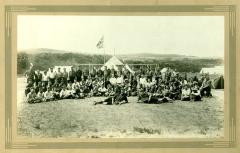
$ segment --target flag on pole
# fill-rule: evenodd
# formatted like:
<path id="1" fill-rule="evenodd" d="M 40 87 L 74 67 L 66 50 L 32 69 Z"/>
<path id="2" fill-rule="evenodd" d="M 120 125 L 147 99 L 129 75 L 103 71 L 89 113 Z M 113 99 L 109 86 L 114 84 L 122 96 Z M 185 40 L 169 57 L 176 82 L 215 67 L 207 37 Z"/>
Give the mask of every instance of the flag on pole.
<path id="1" fill-rule="evenodd" d="M 96 47 L 99 49 L 103 48 L 104 42 L 104 37 L 103 35 L 97 44 Z"/>

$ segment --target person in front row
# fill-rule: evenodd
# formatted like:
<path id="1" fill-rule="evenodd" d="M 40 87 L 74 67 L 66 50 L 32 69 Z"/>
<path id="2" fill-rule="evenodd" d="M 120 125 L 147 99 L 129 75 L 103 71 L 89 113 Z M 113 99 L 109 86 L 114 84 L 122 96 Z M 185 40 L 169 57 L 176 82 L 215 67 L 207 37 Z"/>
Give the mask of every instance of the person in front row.
<path id="1" fill-rule="evenodd" d="M 60 98 L 60 93 L 56 90 L 59 90 L 55 87 L 53 87 L 51 93 L 52 91 L 52 94 L 55 100 L 61 99 Z"/>
<path id="2" fill-rule="evenodd" d="M 71 95 L 71 90 L 68 90 L 66 86 L 65 85 L 60 92 L 60 99 L 69 99 L 73 98 L 72 93 Z"/>
<path id="3" fill-rule="evenodd" d="M 51 87 L 48 87 L 46 92 L 44 94 L 44 101 L 53 101 L 54 100 L 54 96 L 50 88 Z"/>
<path id="4" fill-rule="evenodd" d="M 37 94 L 36 98 L 38 102 L 43 102 L 44 100 L 44 93 L 42 88 L 39 88 L 39 92 Z"/>
<path id="5" fill-rule="evenodd" d="M 165 85 L 162 90 L 162 93 L 163 97 L 162 98 L 158 98 L 158 103 L 164 103 L 169 102 L 173 102 L 173 101 L 170 97 L 170 90 L 169 86 Z"/>
<path id="6" fill-rule="evenodd" d="M 148 92 L 146 87 L 145 89 L 141 83 L 138 93 L 138 98 L 137 102 L 139 103 L 144 102 L 142 103 L 147 103 L 149 101 L 149 97 Z"/>
<path id="7" fill-rule="evenodd" d="M 101 101 L 96 101 L 92 104 L 96 105 L 99 104 L 110 105 L 114 104 L 114 102 L 116 98 L 116 93 L 112 87 L 112 91 L 108 94 L 110 95 L 105 99 Z"/>
<path id="8" fill-rule="evenodd" d="M 79 87 L 80 89 L 80 85 L 78 81 L 77 83 L 77 79 L 75 77 L 74 82 L 72 85 L 72 89 L 73 97 L 77 99 L 78 98 L 79 98 L 80 91 Z"/>
<path id="9" fill-rule="evenodd" d="M 30 103 L 35 103 L 37 101 L 36 97 L 37 97 L 35 92 L 33 88 L 31 88 L 29 93 L 27 95 L 27 102 Z"/>
<path id="10" fill-rule="evenodd" d="M 182 90 L 181 99 L 183 101 L 190 101 L 190 99 L 191 89 L 187 86 L 189 85 L 185 84 Z"/>
<path id="11" fill-rule="evenodd" d="M 125 89 L 120 87 L 116 87 L 118 88 L 114 90 L 116 91 L 114 91 L 113 87 L 111 93 L 109 95 L 105 100 L 96 102 L 95 100 L 94 105 L 101 104 L 110 105 L 117 104 L 122 105 L 120 104 L 128 103 L 127 95 Z"/>
<path id="12" fill-rule="evenodd" d="M 211 91 L 211 83 L 210 79 L 208 75 L 206 75 L 204 80 L 203 81 L 202 85 L 200 89 L 201 96 L 203 97 L 204 96 L 211 97 L 212 96 Z"/>
<path id="13" fill-rule="evenodd" d="M 98 87 L 98 96 L 104 96 L 107 91 L 107 90 L 104 85 L 103 83 L 99 89 Z"/>
<path id="14" fill-rule="evenodd" d="M 127 92 L 122 86 L 121 91 L 118 95 L 117 93 L 117 96 L 115 100 L 116 104 L 121 104 L 119 105 L 126 103 L 128 103 L 127 94 Z"/>
<path id="15" fill-rule="evenodd" d="M 199 88 L 198 83 L 194 83 L 194 85 L 192 89 L 191 96 L 190 94 L 190 99 L 193 101 L 201 101 L 201 96 Z"/>

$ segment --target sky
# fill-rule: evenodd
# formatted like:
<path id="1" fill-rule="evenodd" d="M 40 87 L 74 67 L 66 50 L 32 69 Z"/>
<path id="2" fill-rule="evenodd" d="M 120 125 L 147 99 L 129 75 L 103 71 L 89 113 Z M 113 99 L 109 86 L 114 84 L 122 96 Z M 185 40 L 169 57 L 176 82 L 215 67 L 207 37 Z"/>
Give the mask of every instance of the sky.
<path id="1" fill-rule="evenodd" d="M 160 54 L 175 54 L 205 57 L 224 57 L 224 16 L 77 16 L 69 15 L 63 16 L 55 15 L 18 15 L 17 20 L 17 46 L 18 50 L 44 48 L 94 54 L 103 54 L 104 52 L 111 55 L 116 54 L 157 53 Z M 96 45 L 103 35 L 104 37 L 104 49 L 98 49 Z"/>

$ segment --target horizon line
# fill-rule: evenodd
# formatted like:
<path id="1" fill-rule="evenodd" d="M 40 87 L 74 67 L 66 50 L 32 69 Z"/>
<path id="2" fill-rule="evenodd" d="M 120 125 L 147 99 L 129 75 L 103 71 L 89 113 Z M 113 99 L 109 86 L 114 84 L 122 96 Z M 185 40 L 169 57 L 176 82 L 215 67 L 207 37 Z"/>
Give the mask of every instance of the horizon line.
<path id="1" fill-rule="evenodd" d="M 109 54 L 104 54 L 107 55 L 116 56 L 121 55 L 119 56 L 124 55 L 133 55 L 140 54 L 138 55 L 143 54 L 151 54 L 155 55 L 153 54 L 162 55 L 176 55 L 183 56 L 199 58 L 219 58 L 224 59 L 224 57 L 216 56 L 203 56 L 189 55 L 185 54 L 169 53 L 152 53 L 142 52 L 140 52 L 138 53 L 118 54 L 120 53 L 111 54 L 113 53 Z M 103 55 L 103 53 L 94 53 L 82 52 L 78 50 L 65 50 L 50 48 L 29 48 L 25 49 L 17 49 L 17 53 L 22 52 L 30 51 L 29 52 L 32 50 L 44 49 L 49 50 L 62 51 L 63 53 L 61 54 L 68 53 L 73 53 L 82 54 L 99 55 Z M 47 52 L 50 53 L 52 52 Z"/>

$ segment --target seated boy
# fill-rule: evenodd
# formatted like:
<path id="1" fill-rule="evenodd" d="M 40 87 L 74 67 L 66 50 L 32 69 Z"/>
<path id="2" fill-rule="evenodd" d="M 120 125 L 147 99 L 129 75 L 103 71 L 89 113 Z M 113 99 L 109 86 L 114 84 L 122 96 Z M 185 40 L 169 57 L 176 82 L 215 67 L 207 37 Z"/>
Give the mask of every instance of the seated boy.
<path id="1" fill-rule="evenodd" d="M 209 97 L 212 96 L 211 91 L 211 82 L 209 76 L 206 76 L 204 80 L 200 89 L 201 96 L 205 96 Z"/>
<path id="2" fill-rule="evenodd" d="M 51 87 L 48 87 L 46 92 L 44 94 L 44 101 L 53 101 L 54 99 L 53 93 L 52 92 L 50 88 Z"/>
<path id="3" fill-rule="evenodd" d="M 38 102 L 42 102 L 44 99 L 44 93 L 42 88 L 39 88 L 39 92 L 38 92 L 36 97 L 37 101 Z"/>
<path id="4" fill-rule="evenodd" d="M 144 88 L 140 88 L 138 94 L 138 102 L 148 102 L 149 98 L 149 97 L 148 93 L 146 89 L 144 91 Z"/>
<path id="5" fill-rule="evenodd" d="M 103 83 L 99 89 L 98 87 L 98 95 L 100 96 L 104 96 L 107 91 L 107 90 L 104 85 Z"/>
<path id="6" fill-rule="evenodd" d="M 37 99 L 36 98 L 36 94 L 33 88 L 31 88 L 29 93 L 27 95 L 27 102 L 30 103 L 35 103 Z"/>
<path id="7" fill-rule="evenodd" d="M 55 87 L 52 88 L 52 93 L 55 100 L 59 99 L 60 98 L 60 94 L 57 90 L 59 89 Z"/>
<path id="8" fill-rule="evenodd" d="M 64 86 L 62 90 L 60 92 L 60 96 L 59 94 L 60 98 L 61 99 L 71 99 L 72 97 L 71 91 L 67 89 L 68 88 Z"/>
<path id="9" fill-rule="evenodd" d="M 72 96 L 77 99 L 78 97 L 79 99 L 80 89 L 80 85 L 78 81 L 77 83 L 77 79 L 74 79 L 74 83 L 72 85 Z"/>
<path id="10" fill-rule="evenodd" d="M 198 84 L 197 83 L 193 85 L 195 86 L 192 88 L 192 91 L 190 96 L 190 99 L 193 101 L 201 101 L 201 96 Z"/>
<path id="11" fill-rule="evenodd" d="M 187 84 L 185 85 L 184 86 L 182 90 L 181 99 L 183 101 L 190 101 L 190 97 L 191 91 Z"/>
<path id="12" fill-rule="evenodd" d="M 25 90 L 25 95 L 27 96 L 29 92 L 30 92 L 32 87 L 33 87 L 34 84 L 32 80 L 30 78 L 29 80 Z"/>
<path id="13" fill-rule="evenodd" d="M 125 90 L 123 86 L 121 89 L 121 92 L 116 94 L 115 104 L 121 104 L 119 105 L 126 103 L 128 103 L 127 94 L 126 90 Z"/>

